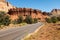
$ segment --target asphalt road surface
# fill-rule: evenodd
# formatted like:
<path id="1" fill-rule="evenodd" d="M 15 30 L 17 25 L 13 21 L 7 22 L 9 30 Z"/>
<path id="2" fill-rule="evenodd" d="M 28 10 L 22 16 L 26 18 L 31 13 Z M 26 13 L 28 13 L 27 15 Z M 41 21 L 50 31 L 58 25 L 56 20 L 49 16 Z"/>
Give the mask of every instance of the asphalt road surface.
<path id="1" fill-rule="evenodd" d="M 19 28 L 12 28 L 7 30 L 1 31 L 0 29 L 0 40 L 20 40 L 24 37 L 30 33 L 34 32 L 36 29 L 43 25 L 42 23 L 38 23 L 34 24 L 31 24 L 23 26 Z"/>

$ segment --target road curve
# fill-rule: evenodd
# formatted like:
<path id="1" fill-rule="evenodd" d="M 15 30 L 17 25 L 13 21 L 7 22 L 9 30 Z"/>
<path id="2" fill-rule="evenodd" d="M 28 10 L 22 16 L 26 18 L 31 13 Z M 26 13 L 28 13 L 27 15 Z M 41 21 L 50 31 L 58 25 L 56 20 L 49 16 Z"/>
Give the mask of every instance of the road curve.
<path id="1" fill-rule="evenodd" d="M 28 34 L 33 32 L 39 27 L 43 25 L 42 23 L 35 23 L 37 24 L 32 24 L 26 25 L 22 27 L 18 28 L 12 28 L 7 30 L 1 31 L 0 29 L 0 40 L 19 40 L 19 39 L 16 38 L 20 38 L 20 40 L 27 35 Z"/>

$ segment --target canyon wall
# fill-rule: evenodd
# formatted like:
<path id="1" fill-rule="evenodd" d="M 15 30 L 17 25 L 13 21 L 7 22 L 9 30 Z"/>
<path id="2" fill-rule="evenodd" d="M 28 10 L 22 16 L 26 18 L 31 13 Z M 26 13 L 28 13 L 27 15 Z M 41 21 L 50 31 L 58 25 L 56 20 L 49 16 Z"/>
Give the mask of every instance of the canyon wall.
<path id="1" fill-rule="evenodd" d="M 29 8 L 12 8 L 14 9 L 10 9 L 8 13 L 11 17 L 12 21 L 13 20 L 18 18 L 18 16 L 23 16 L 24 20 L 26 17 L 26 16 L 30 15 L 32 18 L 36 18 L 43 21 L 43 19 L 44 21 L 47 16 L 46 12 L 44 15 L 43 12 L 40 10 Z"/>
<path id="2" fill-rule="evenodd" d="M 52 15 L 56 16 L 60 15 L 60 9 L 53 9 L 51 12 Z"/>
<path id="3" fill-rule="evenodd" d="M 0 11 L 3 11 L 9 14 L 11 19 L 13 20 L 17 19 L 19 15 L 23 16 L 24 20 L 26 17 L 26 16 L 30 15 L 32 18 L 36 18 L 43 21 L 44 20 L 46 20 L 44 19 L 50 16 L 48 15 L 52 15 L 51 14 L 55 16 L 58 15 L 60 15 L 60 9 L 54 9 L 50 12 L 49 13 L 47 12 L 43 12 L 40 10 L 29 8 L 17 8 L 13 6 L 8 2 L 5 1 L 7 0 L 0 0 Z"/>

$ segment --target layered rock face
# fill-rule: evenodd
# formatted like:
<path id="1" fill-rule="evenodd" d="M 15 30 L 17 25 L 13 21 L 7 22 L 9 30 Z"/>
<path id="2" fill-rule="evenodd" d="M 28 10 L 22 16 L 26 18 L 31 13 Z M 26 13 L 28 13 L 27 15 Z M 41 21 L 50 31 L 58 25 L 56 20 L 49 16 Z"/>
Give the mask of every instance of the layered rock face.
<path id="1" fill-rule="evenodd" d="M 24 20 L 25 18 L 25 17 L 29 15 L 33 18 L 36 18 L 43 21 L 47 16 L 48 15 L 43 15 L 43 13 L 39 10 L 28 8 L 12 8 L 14 9 L 10 9 L 8 13 L 9 14 L 10 14 L 12 20 L 17 19 L 19 15 L 23 16 Z"/>
<path id="2" fill-rule="evenodd" d="M 53 9 L 51 12 L 51 14 L 55 16 L 60 15 L 60 9 Z"/>
<path id="3" fill-rule="evenodd" d="M 9 9 L 14 7 L 9 3 L 4 0 L 0 0 L 0 11 L 8 12 Z"/>
<path id="4" fill-rule="evenodd" d="M 13 20 L 17 19 L 19 15 L 23 16 L 24 20 L 26 17 L 26 16 L 30 15 L 32 18 L 36 18 L 43 21 L 43 19 L 44 21 L 47 16 L 47 14 L 42 12 L 40 11 L 42 10 L 38 10 L 30 8 L 17 8 L 11 5 L 10 3 L 6 2 L 6 0 L 0 0 L 0 11 L 4 11 L 8 13 L 9 14 L 11 19 Z"/>

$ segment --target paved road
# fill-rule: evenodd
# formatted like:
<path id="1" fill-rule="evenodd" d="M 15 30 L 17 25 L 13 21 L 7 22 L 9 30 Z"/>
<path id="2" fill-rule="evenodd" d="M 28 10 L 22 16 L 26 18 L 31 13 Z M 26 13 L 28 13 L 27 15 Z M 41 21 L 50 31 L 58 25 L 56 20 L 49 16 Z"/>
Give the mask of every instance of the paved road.
<path id="1" fill-rule="evenodd" d="M 32 24 L 26 25 L 22 27 L 18 28 L 12 28 L 7 30 L 1 31 L 0 29 L 0 40 L 19 40 L 20 38 L 20 40 L 25 36 L 30 33 L 34 32 L 39 26 L 44 25 L 41 23 L 35 23 L 37 24 Z"/>

